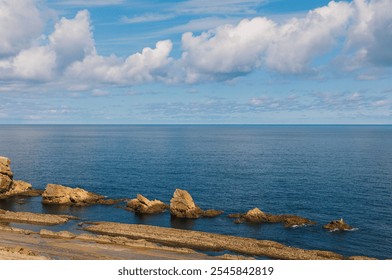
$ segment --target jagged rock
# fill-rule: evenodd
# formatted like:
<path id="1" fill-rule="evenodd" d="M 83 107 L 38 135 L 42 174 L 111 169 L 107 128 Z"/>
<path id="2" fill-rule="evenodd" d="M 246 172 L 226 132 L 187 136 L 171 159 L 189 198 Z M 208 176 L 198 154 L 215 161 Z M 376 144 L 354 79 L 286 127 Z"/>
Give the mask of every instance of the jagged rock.
<path id="1" fill-rule="evenodd" d="M 253 209 L 244 214 L 231 214 L 227 216 L 230 218 L 237 218 L 234 222 L 238 224 L 246 222 L 249 223 L 283 223 L 285 227 L 293 227 L 307 225 L 311 225 L 316 224 L 315 222 L 303 217 L 292 215 L 285 214 L 281 215 L 276 215 L 265 213 L 258 208 Z"/>
<path id="2" fill-rule="evenodd" d="M 47 204 L 53 204 L 72 205 L 81 206 L 100 203 L 105 197 L 79 188 L 73 188 L 60 185 L 52 184 L 48 184 L 45 190 L 42 195 L 42 203 Z"/>
<path id="3" fill-rule="evenodd" d="M 41 229 L 39 233 L 41 237 L 50 238 L 70 239 L 74 239 L 77 235 L 74 234 L 68 231 L 62 231 L 56 232 L 44 229 Z"/>
<path id="4" fill-rule="evenodd" d="M 173 195 L 173 197 L 170 201 L 170 211 L 172 215 L 177 217 L 180 218 L 199 218 L 202 214 L 202 210 L 194 203 L 193 199 L 189 193 L 186 190 L 176 189 Z"/>
<path id="5" fill-rule="evenodd" d="M 202 217 L 214 217 L 219 215 L 223 213 L 223 211 L 215 210 L 212 209 L 204 211 L 199 207 L 195 203 L 191 196 L 186 190 L 176 189 L 170 202 L 170 211 L 173 216 L 180 218 L 187 218 L 196 219 Z"/>
<path id="6" fill-rule="evenodd" d="M 11 162 L 10 159 L 9 159 L 5 157 L 0 157 L 0 174 L 6 175 L 12 179 L 13 178 L 13 174 L 10 167 Z"/>
<path id="7" fill-rule="evenodd" d="M 169 208 L 169 206 L 159 200 L 150 200 L 138 193 L 137 198 L 131 200 L 127 203 L 127 207 L 131 209 L 133 211 L 137 213 L 144 214 L 157 214 L 163 212 L 167 209 Z"/>
<path id="8" fill-rule="evenodd" d="M 10 167 L 11 161 L 9 158 L 4 157 L 0 156 L 0 193 L 2 193 L 6 192 L 10 189 L 12 184 L 13 174 Z"/>
<path id="9" fill-rule="evenodd" d="M 323 226 L 323 228 L 332 231 L 344 231 L 351 230 L 354 228 L 349 225 L 345 223 L 343 219 L 339 219 L 341 220 L 334 220 L 327 224 Z"/>

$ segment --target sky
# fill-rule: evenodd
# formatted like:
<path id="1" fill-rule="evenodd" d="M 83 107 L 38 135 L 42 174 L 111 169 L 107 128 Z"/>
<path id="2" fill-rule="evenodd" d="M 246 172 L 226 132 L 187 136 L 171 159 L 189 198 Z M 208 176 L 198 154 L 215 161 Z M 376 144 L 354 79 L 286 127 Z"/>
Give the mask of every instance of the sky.
<path id="1" fill-rule="evenodd" d="M 292 1 L 288 0 L 172 0 L 168 1 L 148 0 L 0 0 L 0 124 L 392 124 L 392 4 L 392 0 L 325 1 L 319 0 Z"/>

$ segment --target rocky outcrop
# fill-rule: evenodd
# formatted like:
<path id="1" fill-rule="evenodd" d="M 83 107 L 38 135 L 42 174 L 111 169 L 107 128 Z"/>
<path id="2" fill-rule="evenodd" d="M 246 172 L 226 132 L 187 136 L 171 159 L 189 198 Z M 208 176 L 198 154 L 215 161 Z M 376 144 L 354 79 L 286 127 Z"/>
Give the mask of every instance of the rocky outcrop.
<path id="1" fill-rule="evenodd" d="M 345 220 L 341 219 L 339 220 L 334 220 L 327 224 L 322 227 L 330 231 L 348 231 L 353 229 L 354 228 L 343 221 Z"/>
<path id="2" fill-rule="evenodd" d="M 252 256 L 262 256 L 275 259 L 310 260 L 333 260 L 344 259 L 344 256 L 330 251 L 308 250 L 286 246 L 277 242 L 266 240 L 259 240 L 247 238 L 209 233 L 196 231 L 175 229 L 144 225 L 128 224 L 101 222 L 83 229 L 98 234 L 103 234 L 113 236 L 120 236 L 135 239 L 141 239 L 167 246 L 188 248 L 197 250 L 216 251 L 229 251 Z"/>
<path id="3" fill-rule="evenodd" d="M 315 222 L 303 217 L 292 215 L 286 214 L 280 215 L 276 215 L 265 213 L 258 208 L 254 208 L 243 214 L 232 214 L 227 217 L 232 218 L 236 218 L 235 223 L 253 223 L 257 224 L 266 223 L 283 223 L 285 227 L 292 227 L 317 224 Z"/>
<path id="4" fill-rule="evenodd" d="M 170 202 L 170 213 L 174 216 L 180 218 L 185 218 L 196 219 L 202 217 L 214 217 L 223 213 L 223 211 L 213 210 L 212 209 L 204 211 L 199 207 L 195 203 L 191 196 L 186 190 L 176 189 Z"/>
<path id="5" fill-rule="evenodd" d="M 44 225 L 57 225 L 62 224 L 67 222 L 71 219 L 77 219 L 76 217 L 65 215 L 40 214 L 33 213 L 27 212 L 16 212 L 8 211 L 0 209 L 0 221 L 7 222 L 13 222 L 33 224 Z"/>
<path id="6" fill-rule="evenodd" d="M 42 195 L 42 203 L 45 204 L 73 205 L 79 206 L 83 206 L 91 204 L 98 204 L 104 201 L 104 196 L 99 195 L 79 188 L 73 188 L 60 185 L 52 184 L 48 184 L 45 190 Z"/>
<path id="7" fill-rule="evenodd" d="M 0 157 L 0 199 L 2 199 L 17 195 L 30 196 L 39 196 L 42 192 L 38 190 L 34 190 L 31 184 L 20 180 L 13 180 L 13 173 L 10 166 L 11 162 L 8 158 L 4 157 Z"/>
<path id="8" fill-rule="evenodd" d="M 11 162 L 10 159 L 9 159 L 5 157 L 0 157 L 0 194 L 6 192 L 11 188 L 13 179 L 13 174 L 10 167 Z"/>
<path id="9" fill-rule="evenodd" d="M 164 212 L 165 210 L 169 208 L 169 206 L 161 201 L 159 200 L 150 200 L 138 193 L 136 198 L 131 200 L 126 204 L 128 208 L 136 213 L 145 214 L 156 214 Z"/>

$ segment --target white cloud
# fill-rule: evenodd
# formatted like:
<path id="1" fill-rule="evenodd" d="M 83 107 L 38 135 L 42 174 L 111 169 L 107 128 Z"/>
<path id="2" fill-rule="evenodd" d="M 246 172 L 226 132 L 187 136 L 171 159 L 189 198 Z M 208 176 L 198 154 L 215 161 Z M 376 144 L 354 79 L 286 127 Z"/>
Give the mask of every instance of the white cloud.
<path id="1" fill-rule="evenodd" d="M 189 1 L 182 2 L 175 6 L 175 10 L 180 14 L 188 13 L 195 14 L 221 14 L 254 13 L 256 12 L 255 8 L 265 2 L 267 0 L 228 0 L 222 1 L 200 0 L 187 0 Z"/>
<path id="2" fill-rule="evenodd" d="M 388 0 L 369 1 L 361 0 L 355 0 L 353 6 L 355 9 L 356 15 L 354 24 L 351 27 L 348 34 L 348 47 L 358 50 L 354 56 L 361 56 L 363 62 L 368 62 L 380 66 L 392 66 L 392 12 L 392 1 Z"/>
<path id="3" fill-rule="evenodd" d="M 209 77 L 214 79 L 220 77 L 227 78 L 227 74 L 232 73 L 236 75 L 249 72 L 264 65 L 271 69 L 284 73 L 301 73 L 307 71 L 310 63 L 317 55 L 321 55 L 331 49 L 338 37 L 342 36 L 352 12 L 349 4 L 345 2 L 331 2 L 329 5 L 309 12 L 306 17 L 298 19 L 294 18 L 284 24 L 280 25 L 266 18 L 257 17 L 250 20 L 243 20 L 236 26 L 228 25 L 220 26 L 215 30 L 195 36 L 191 33 L 185 33 L 182 38 L 183 50 L 183 61 L 188 74 L 187 82 L 195 82 Z M 215 73 L 217 77 L 210 75 Z"/>
<path id="4" fill-rule="evenodd" d="M 57 65 L 61 68 L 65 68 L 74 61 L 81 60 L 87 55 L 95 52 L 93 36 L 91 30 L 89 14 L 87 10 L 79 11 L 74 19 L 70 19 L 62 18 L 55 26 L 55 30 L 49 37 L 50 44 L 48 45 L 57 53 Z"/>
<path id="5" fill-rule="evenodd" d="M 92 7 L 99 6 L 107 6 L 120 5 L 125 3 L 125 0 L 93 0 L 95 1 L 87 0 L 66 0 L 64 1 L 58 1 L 58 3 L 56 4 L 67 6 L 79 6 L 77 7 L 84 6 Z"/>
<path id="6" fill-rule="evenodd" d="M 37 39 L 41 34 L 43 27 L 43 21 L 40 12 L 36 6 L 34 0 L 0 0 L 0 57 L 5 56 L 12 55 L 31 45 L 33 40 Z"/>
<path id="7" fill-rule="evenodd" d="M 144 48 L 141 53 L 137 53 L 130 56 L 123 60 L 115 56 L 105 57 L 94 54 L 85 57 L 85 60 L 76 62 L 67 70 L 67 77 L 75 79 L 91 79 L 110 83 L 131 84 L 163 80 L 166 73 L 164 69 L 171 61 L 169 55 L 172 49 L 172 43 L 169 39 L 165 41 L 159 41 L 154 49 L 148 48 Z"/>

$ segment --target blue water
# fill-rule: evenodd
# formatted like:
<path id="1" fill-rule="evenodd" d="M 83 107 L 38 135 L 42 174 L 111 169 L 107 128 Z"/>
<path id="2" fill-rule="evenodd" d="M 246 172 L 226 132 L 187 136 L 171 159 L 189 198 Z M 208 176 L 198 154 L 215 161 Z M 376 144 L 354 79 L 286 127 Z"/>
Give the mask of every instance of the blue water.
<path id="1" fill-rule="evenodd" d="M 128 126 L 119 125 L 47 126 L 0 125 L 0 155 L 11 158 L 14 177 L 32 183 L 35 188 L 43 190 L 48 182 L 83 188 L 113 198 L 134 198 L 138 192 L 152 199 L 159 199 L 168 203 L 175 189 L 180 188 L 187 189 L 201 208 L 225 210 L 225 214 L 214 219 L 183 220 L 172 219 L 169 213 L 152 216 L 138 216 L 131 212 L 113 206 L 67 207 L 43 206 L 38 198 L 27 199 L 25 204 L 16 203 L 18 198 L 0 202 L 0 208 L 18 211 L 27 211 L 47 213 L 68 213 L 78 216 L 84 221 L 112 221 L 130 223 L 141 223 L 168 227 L 183 228 L 278 241 L 287 245 L 310 249 L 332 250 L 347 256 L 362 255 L 384 259 L 392 257 L 392 126 L 190 126 L 186 125 Z M 226 214 L 244 212 L 255 207 L 272 214 L 288 213 L 306 217 L 319 222 L 316 226 L 288 229 L 279 224 L 251 225 L 234 223 Z M 353 232 L 333 233 L 323 230 L 322 225 L 334 219 L 343 218 L 358 230 Z M 77 221 L 61 227 L 76 230 Z"/>

